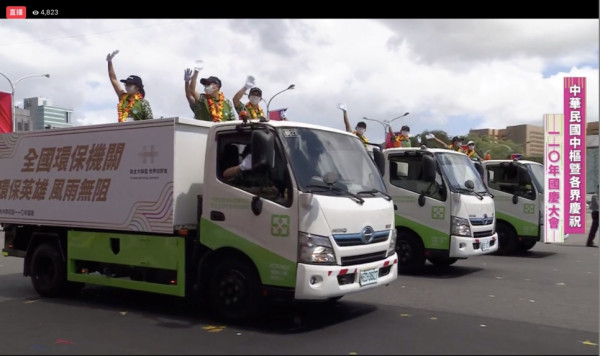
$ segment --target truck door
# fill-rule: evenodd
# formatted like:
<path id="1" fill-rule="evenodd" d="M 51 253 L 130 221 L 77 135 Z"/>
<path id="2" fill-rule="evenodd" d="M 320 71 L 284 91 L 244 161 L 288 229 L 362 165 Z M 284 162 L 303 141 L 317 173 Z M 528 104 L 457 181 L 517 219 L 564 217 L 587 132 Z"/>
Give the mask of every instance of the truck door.
<path id="1" fill-rule="evenodd" d="M 496 215 L 499 223 L 505 222 L 511 225 L 516 236 L 539 236 L 539 231 L 538 227 L 539 219 L 540 202 L 535 186 L 531 181 L 531 177 L 528 170 L 516 163 L 510 162 L 499 162 L 485 165 L 485 170 L 486 184 L 494 196 Z"/>
<path id="2" fill-rule="evenodd" d="M 225 177 L 223 174 L 227 168 L 238 166 L 247 155 L 252 153 L 252 129 L 223 131 L 217 134 L 214 150 L 217 157 L 214 177 L 205 181 L 203 212 L 204 219 L 201 229 L 201 242 L 213 249 L 232 247 L 241 251 L 252 259 L 258 270 L 263 284 L 290 287 L 295 286 L 297 249 L 298 213 L 292 188 L 288 167 L 278 140 L 274 142 L 272 163 L 266 168 L 259 171 L 252 169 L 237 172 L 233 177 Z"/>
<path id="3" fill-rule="evenodd" d="M 441 176 L 437 171 L 434 182 L 426 182 L 422 176 L 423 163 L 421 155 L 415 154 L 399 153 L 401 154 L 389 154 L 388 159 L 388 165 L 389 175 L 386 181 L 388 192 L 393 198 L 395 207 L 396 226 L 399 227 L 399 238 L 402 238 L 402 230 L 419 235 L 425 249 L 449 250 L 450 245 L 449 224 L 451 212 L 451 203 L 447 196 L 447 190 Z"/>

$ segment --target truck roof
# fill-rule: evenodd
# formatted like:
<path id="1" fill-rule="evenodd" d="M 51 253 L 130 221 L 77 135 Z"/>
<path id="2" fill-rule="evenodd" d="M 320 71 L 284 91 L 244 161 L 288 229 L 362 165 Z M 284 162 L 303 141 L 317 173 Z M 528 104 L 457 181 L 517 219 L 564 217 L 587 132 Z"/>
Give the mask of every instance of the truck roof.
<path id="1" fill-rule="evenodd" d="M 319 130 L 323 130 L 334 131 L 350 135 L 354 135 L 353 134 L 341 129 L 312 124 L 296 121 L 285 121 L 271 120 L 263 123 L 270 125 L 274 127 L 289 127 L 289 126 L 306 128 Z M 214 125 L 223 126 L 234 125 L 238 125 L 243 122 L 240 120 L 236 120 L 220 122 L 212 122 L 199 120 L 191 118 L 177 117 L 172 117 L 168 119 L 174 119 L 178 122 L 194 125 L 201 126 L 210 127 Z M 253 123 L 257 123 L 261 122 L 257 119 L 253 120 L 248 120 L 248 122 Z"/>
<path id="2" fill-rule="evenodd" d="M 415 147 L 393 147 L 395 148 L 390 148 L 384 149 L 384 153 L 387 152 L 392 153 L 396 152 L 413 151 L 426 151 L 434 153 L 442 152 L 452 154 L 464 154 L 464 153 L 456 151 L 451 150 L 446 148 L 433 148 L 425 147 L 427 148 Z"/>
<path id="3" fill-rule="evenodd" d="M 502 159 L 494 159 L 490 160 L 485 160 L 481 162 L 485 164 L 491 163 L 495 163 L 514 162 L 519 162 L 523 164 L 527 164 L 542 165 L 541 163 L 535 161 L 525 160 L 520 160 Z"/>

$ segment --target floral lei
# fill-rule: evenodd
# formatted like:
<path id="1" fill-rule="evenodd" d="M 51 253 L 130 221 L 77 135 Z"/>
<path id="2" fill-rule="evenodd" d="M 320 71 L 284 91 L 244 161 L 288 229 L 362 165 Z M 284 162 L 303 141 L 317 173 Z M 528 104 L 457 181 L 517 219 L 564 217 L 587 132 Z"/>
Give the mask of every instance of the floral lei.
<path id="1" fill-rule="evenodd" d="M 254 106 L 249 102 L 244 106 L 250 111 L 250 115 L 252 119 L 257 119 L 257 113 L 255 110 Z M 264 114 L 262 109 L 260 106 L 256 106 L 258 107 L 258 113 L 260 116 L 264 116 Z"/>
<path id="2" fill-rule="evenodd" d="M 137 93 L 133 95 L 123 95 L 120 100 L 117 106 L 118 112 L 118 122 L 123 122 L 127 121 L 127 118 L 130 112 L 137 101 L 143 98 L 143 96 L 141 93 Z"/>
<path id="3" fill-rule="evenodd" d="M 224 96 L 224 95 L 221 91 L 219 94 L 219 100 L 217 105 L 215 105 L 215 103 L 210 96 L 207 95 L 206 97 L 209 109 L 209 112 L 212 117 L 212 121 L 215 122 L 219 122 L 223 120 Z"/>

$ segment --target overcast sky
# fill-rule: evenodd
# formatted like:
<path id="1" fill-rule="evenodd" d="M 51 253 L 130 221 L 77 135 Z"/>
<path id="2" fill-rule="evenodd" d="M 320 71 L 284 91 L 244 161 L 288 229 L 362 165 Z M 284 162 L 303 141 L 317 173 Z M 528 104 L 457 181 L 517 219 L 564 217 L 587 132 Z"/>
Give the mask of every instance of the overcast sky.
<path id="1" fill-rule="evenodd" d="M 522 124 L 542 125 L 544 113 L 563 113 L 563 77 L 587 77 L 587 122 L 599 120 L 599 19 L 147 19 L 89 19 L 37 19 L 33 20 L 3 20 L 0 29 L 0 71 L 14 82 L 25 76 L 49 73 L 51 78 L 27 78 L 16 85 L 16 102 L 22 107 L 23 98 L 39 96 L 49 99 L 52 105 L 72 109 L 75 124 L 82 125 L 117 122 L 117 97 L 108 79 L 106 55 L 114 50 L 120 50 L 113 61 L 118 79 L 134 74 L 141 76 L 155 117 L 193 117 L 184 95 L 184 71 L 200 59 L 205 63 L 199 77 L 217 76 L 222 80 L 224 93 L 229 99 L 244 85 L 247 75 L 254 75 L 266 101 L 293 83 L 296 88 L 282 93 L 271 101 L 270 109 L 286 108 L 289 119 L 344 129 L 342 113 L 336 106 L 338 102 L 346 102 L 352 127 L 364 117 L 384 122 L 410 111 L 408 116 L 393 122 L 395 131 L 406 123 L 414 135 L 425 130 L 444 130 L 450 135 L 467 134 L 469 129 L 496 128 Z M 383 141 L 383 125 L 368 120 L 366 136 L 373 142 Z M 0 76 L 0 91 L 11 92 L 10 82 Z"/>

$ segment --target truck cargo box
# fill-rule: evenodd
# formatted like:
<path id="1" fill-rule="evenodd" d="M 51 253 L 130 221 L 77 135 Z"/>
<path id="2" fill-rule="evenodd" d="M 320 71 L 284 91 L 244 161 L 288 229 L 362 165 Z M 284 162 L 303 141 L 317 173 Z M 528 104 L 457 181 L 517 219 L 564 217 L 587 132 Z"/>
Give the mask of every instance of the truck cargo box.
<path id="1" fill-rule="evenodd" d="M 61 129 L 0 134 L 0 222 L 35 225 L 46 225 L 159 233 L 173 233 L 174 229 L 181 227 L 192 228 L 197 225 L 197 197 L 202 191 L 206 142 L 210 123 L 178 118 L 163 118 L 152 120 L 84 126 Z"/>

